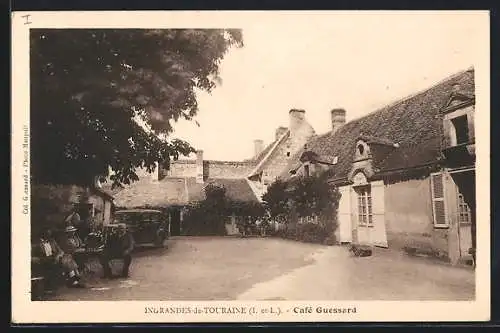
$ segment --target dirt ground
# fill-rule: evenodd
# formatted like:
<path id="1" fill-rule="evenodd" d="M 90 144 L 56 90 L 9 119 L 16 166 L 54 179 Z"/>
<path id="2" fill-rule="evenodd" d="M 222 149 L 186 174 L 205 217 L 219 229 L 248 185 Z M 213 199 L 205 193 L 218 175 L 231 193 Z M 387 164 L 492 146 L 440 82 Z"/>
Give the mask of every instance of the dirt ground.
<path id="1" fill-rule="evenodd" d="M 346 247 L 336 246 L 331 247 L 270 238 L 179 237 L 169 240 L 167 249 L 144 249 L 136 253 L 132 262 L 130 279 L 102 280 L 97 276 L 88 281 L 86 289 L 62 290 L 50 300 L 195 300 L 260 300 L 470 300 L 474 298 L 474 273 L 472 269 L 459 268 L 432 262 L 426 259 L 414 258 L 387 250 L 377 250 L 372 257 L 352 257 Z M 115 269 L 120 269 L 120 263 L 115 263 Z"/>

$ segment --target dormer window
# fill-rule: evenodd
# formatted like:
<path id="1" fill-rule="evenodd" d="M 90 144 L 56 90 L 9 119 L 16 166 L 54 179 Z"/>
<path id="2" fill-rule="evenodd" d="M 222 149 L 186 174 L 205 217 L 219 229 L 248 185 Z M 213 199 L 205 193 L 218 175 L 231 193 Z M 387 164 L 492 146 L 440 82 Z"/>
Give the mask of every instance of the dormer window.
<path id="1" fill-rule="evenodd" d="M 370 148 L 365 140 L 358 140 L 355 146 L 355 161 L 363 160 L 367 159 L 371 157 L 370 150 Z"/>
<path id="2" fill-rule="evenodd" d="M 453 126 L 454 138 L 451 138 L 456 142 L 452 142 L 452 145 L 458 145 L 463 144 L 469 142 L 468 124 L 467 115 L 463 115 L 452 119 L 451 120 Z"/>
<path id="3" fill-rule="evenodd" d="M 441 111 L 443 115 L 443 125 L 445 140 L 445 149 L 457 147 L 467 146 L 467 149 L 472 148 L 475 141 L 474 125 L 475 99 L 455 92 L 456 93 L 452 93 L 448 101 Z"/>
<path id="4" fill-rule="evenodd" d="M 364 151 L 364 146 L 361 144 L 359 144 L 357 148 L 358 150 L 359 155 L 363 155 Z"/>

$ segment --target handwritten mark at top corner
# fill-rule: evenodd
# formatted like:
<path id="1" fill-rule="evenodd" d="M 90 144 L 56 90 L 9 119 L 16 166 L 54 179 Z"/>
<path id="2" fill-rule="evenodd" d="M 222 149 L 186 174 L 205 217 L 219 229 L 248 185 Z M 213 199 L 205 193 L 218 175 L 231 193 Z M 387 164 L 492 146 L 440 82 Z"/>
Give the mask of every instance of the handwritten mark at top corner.
<path id="1" fill-rule="evenodd" d="M 28 14 L 21 16 L 26 19 L 24 23 L 26 26 L 26 24 L 30 24 L 32 23 L 29 19 L 31 15 L 32 14 Z"/>

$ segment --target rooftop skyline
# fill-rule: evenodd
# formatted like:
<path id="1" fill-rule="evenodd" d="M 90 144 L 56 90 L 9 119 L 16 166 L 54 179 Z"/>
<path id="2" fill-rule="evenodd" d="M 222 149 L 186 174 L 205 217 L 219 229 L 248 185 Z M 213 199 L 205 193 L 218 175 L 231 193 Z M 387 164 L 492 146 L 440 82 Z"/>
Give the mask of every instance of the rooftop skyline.
<path id="1" fill-rule="evenodd" d="M 307 16 L 296 17 L 293 27 L 286 21 L 286 17 L 260 21 L 258 26 L 242 27 L 245 46 L 241 49 L 231 49 L 221 64 L 222 85 L 215 88 L 212 94 L 200 93 L 198 98 L 200 111 L 195 119 L 201 124 L 199 128 L 192 122 L 182 120 L 173 125 L 175 130 L 171 136 L 185 139 L 196 148 L 204 151 L 204 158 L 214 160 L 242 160 L 252 157 L 254 148 L 253 141 L 260 138 L 267 145 L 273 141 L 275 129 L 280 126 L 288 126 L 288 111 L 293 108 L 306 109 L 306 118 L 319 135 L 331 130 L 330 109 L 345 108 L 347 121 L 363 116 L 386 105 L 428 88 L 449 76 L 474 66 L 480 49 L 479 31 L 475 22 L 476 16 L 464 14 L 388 14 L 382 20 L 380 14 L 319 15 L 313 19 Z"/>

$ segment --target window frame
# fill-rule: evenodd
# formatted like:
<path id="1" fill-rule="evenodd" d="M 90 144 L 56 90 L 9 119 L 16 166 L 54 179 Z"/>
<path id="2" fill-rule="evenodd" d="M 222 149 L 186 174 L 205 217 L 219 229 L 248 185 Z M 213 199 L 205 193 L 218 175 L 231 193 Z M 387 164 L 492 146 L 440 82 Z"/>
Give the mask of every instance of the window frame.
<path id="1" fill-rule="evenodd" d="M 458 115 L 452 118 L 450 118 L 451 124 L 453 127 L 454 142 L 456 146 L 466 144 L 470 142 L 469 123 L 468 115 L 466 113 L 462 115 Z M 457 126 L 461 124 L 463 126 Z"/>
<path id="2" fill-rule="evenodd" d="M 374 227 L 373 206 L 372 193 L 370 184 L 365 185 L 355 186 L 354 190 L 356 194 L 356 205 L 357 209 L 356 213 L 358 226 L 363 227 Z"/>
<path id="3" fill-rule="evenodd" d="M 459 226 L 464 226 L 471 225 L 472 221 L 472 215 L 471 210 L 469 206 L 465 201 L 464 197 L 461 193 L 457 191 L 457 218 Z M 467 221 L 463 221 L 461 216 L 467 216 Z"/>

